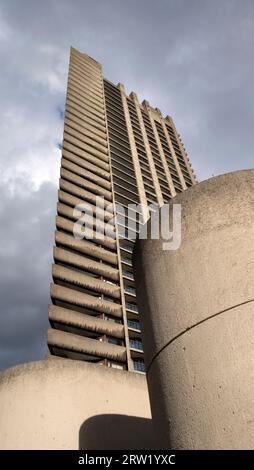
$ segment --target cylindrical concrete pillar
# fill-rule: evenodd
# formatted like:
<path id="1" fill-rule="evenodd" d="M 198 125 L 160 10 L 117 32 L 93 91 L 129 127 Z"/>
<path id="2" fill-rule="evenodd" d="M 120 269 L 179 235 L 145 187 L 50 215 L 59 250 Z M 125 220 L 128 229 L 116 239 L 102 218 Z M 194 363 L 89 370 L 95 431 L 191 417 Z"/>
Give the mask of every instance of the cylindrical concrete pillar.
<path id="1" fill-rule="evenodd" d="M 251 449 L 254 444 L 254 170 L 245 170 L 216 177 L 197 185 L 178 195 L 170 201 L 169 210 L 171 219 L 173 204 L 181 204 L 181 230 L 182 238 L 180 247 L 174 251 L 163 251 L 163 240 L 137 240 L 134 252 L 134 271 L 143 331 L 143 337 L 148 384 L 153 417 L 158 431 L 164 438 L 164 446 L 179 449 Z"/>

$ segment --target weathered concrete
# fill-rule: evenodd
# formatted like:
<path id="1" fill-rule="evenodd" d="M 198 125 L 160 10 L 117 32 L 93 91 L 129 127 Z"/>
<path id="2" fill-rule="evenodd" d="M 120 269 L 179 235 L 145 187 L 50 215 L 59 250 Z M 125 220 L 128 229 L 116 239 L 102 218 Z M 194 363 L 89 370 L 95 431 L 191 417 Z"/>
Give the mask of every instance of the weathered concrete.
<path id="1" fill-rule="evenodd" d="M 254 436 L 254 342 L 253 337 L 254 321 L 254 170 L 246 170 L 217 177 L 204 182 L 178 195 L 171 202 L 170 213 L 174 202 L 182 205 L 182 243 L 177 251 L 162 251 L 163 240 L 141 240 L 137 242 L 134 253 L 134 268 L 139 308 L 141 312 L 144 349 L 152 413 L 158 426 L 157 430 L 165 439 L 165 445 L 175 448 L 197 449 L 220 448 L 253 448 Z"/>
<path id="2" fill-rule="evenodd" d="M 57 358 L 26 364 L 5 371 L 0 376 L 0 449 L 118 449 L 143 449 L 156 448 L 152 427 L 146 381 L 145 376 L 138 374 L 133 374 L 83 362 Z"/>

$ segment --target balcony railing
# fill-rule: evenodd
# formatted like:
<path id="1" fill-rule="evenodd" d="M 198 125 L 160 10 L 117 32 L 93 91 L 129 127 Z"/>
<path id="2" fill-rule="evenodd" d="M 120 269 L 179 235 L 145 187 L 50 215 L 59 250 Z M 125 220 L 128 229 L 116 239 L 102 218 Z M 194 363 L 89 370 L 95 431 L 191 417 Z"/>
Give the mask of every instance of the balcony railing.
<path id="1" fill-rule="evenodd" d="M 121 259 L 124 263 L 130 265 L 128 266 L 132 266 L 131 260 L 130 259 L 126 257 L 122 257 Z"/>

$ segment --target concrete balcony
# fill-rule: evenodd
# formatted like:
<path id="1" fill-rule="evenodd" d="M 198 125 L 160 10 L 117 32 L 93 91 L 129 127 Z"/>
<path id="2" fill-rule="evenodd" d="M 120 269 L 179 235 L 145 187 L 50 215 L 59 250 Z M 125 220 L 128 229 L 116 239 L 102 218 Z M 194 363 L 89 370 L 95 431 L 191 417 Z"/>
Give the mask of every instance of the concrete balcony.
<path id="1" fill-rule="evenodd" d="M 93 128 L 87 127 L 85 121 L 81 123 L 79 123 L 75 116 L 73 116 L 68 113 L 66 114 L 65 115 L 65 123 L 81 134 L 83 134 L 87 137 L 94 140 L 97 143 L 102 146 L 106 148 L 108 148 L 107 144 L 106 135 L 102 136 L 100 134 L 99 136 L 97 132 L 94 132 Z"/>
<path id="2" fill-rule="evenodd" d="M 100 275 L 108 279 L 115 281 L 119 281 L 119 273 L 118 269 L 112 267 L 102 263 L 77 254 L 71 252 L 61 248 L 54 247 L 53 254 L 55 261 L 59 261 L 59 262 L 85 270 L 95 274 Z"/>
<path id="3" fill-rule="evenodd" d="M 81 95 L 87 97 L 88 100 L 95 105 L 96 109 L 100 109 L 104 107 L 103 97 L 99 89 L 99 87 L 95 88 L 91 88 L 90 83 L 84 79 L 80 79 L 72 69 L 69 73 L 68 82 L 69 86 L 75 88 Z"/>
<path id="4" fill-rule="evenodd" d="M 51 283 L 51 287 L 50 291 L 52 300 L 55 304 L 58 301 L 72 305 L 80 307 L 88 308 L 97 312 L 104 313 L 117 318 L 122 318 L 122 306 L 119 304 L 101 299 L 97 297 L 72 289 Z"/>
<path id="5" fill-rule="evenodd" d="M 62 216 L 66 217 L 71 220 L 78 221 L 81 216 L 81 212 L 84 217 L 82 222 L 81 227 L 83 226 L 87 228 L 93 229 L 100 233 L 107 232 L 107 236 L 115 238 L 115 226 L 111 224 L 105 223 L 98 218 L 98 219 L 93 216 L 87 213 L 82 213 L 82 208 L 80 211 L 74 212 L 72 208 L 67 205 L 58 202 L 57 207 L 57 213 Z"/>
<path id="6" fill-rule="evenodd" d="M 88 202 L 91 204 L 96 205 L 97 203 L 98 207 L 100 207 L 112 213 L 113 213 L 113 206 L 112 202 L 107 200 L 103 200 L 103 199 L 98 201 L 97 195 L 92 192 L 78 186 L 76 184 L 62 178 L 60 178 L 60 189 L 69 193 L 72 195 L 76 196 L 86 202 Z"/>
<path id="7" fill-rule="evenodd" d="M 61 163 L 62 167 L 78 175 L 87 179 L 92 182 L 93 182 L 102 188 L 106 189 L 111 192 L 111 182 L 107 179 L 96 174 L 95 174 L 87 169 L 63 157 Z"/>
<path id="8" fill-rule="evenodd" d="M 80 176 L 71 171 L 64 168 L 61 168 L 61 172 L 60 173 L 61 177 L 81 187 L 90 191 L 99 196 L 103 196 L 105 199 L 109 201 L 109 205 L 112 200 L 112 195 L 111 191 L 107 190 L 100 186 L 90 181 L 86 178 Z"/>
<path id="9" fill-rule="evenodd" d="M 122 363 L 126 361 L 126 348 L 122 346 L 114 345 L 85 337 L 49 328 L 47 337 L 48 341 L 49 348 L 59 348 L 66 351 L 74 352 L 96 357 L 97 358 L 103 358 L 116 361 Z"/>
<path id="10" fill-rule="evenodd" d="M 102 169 L 106 171 L 109 171 L 109 163 L 100 158 L 92 153 L 90 153 L 87 148 L 83 150 L 72 142 L 68 140 L 67 140 L 63 142 L 63 149 L 65 149 L 71 152 L 72 152 L 79 157 L 85 160 L 90 162 L 97 167 Z"/>
<path id="11" fill-rule="evenodd" d="M 93 109 L 103 117 L 104 117 L 104 109 L 103 107 L 97 100 L 84 90 L 80 89 L 80 87 L 73 81 L 68 80 L 68 91 L 72 93 L 80 99 L 86 102 L 87 106 L 88 104 L 91 109 Z"/>
<path id="12" fill-rule="evenodd" d="M 99 318 L 81 313 L 76 311 L 64 308 L 53 305 L 49 305 L 48 312 L 49 319 L 52 325 L 56 326 L 57 324 L 61 324 L 67 327 L 73 328 L 77 328 L 84 331 L 84 335 L 88 331 L 112 337 L 121 339 L 124 338 L 124 326 L 120 324 L 110 321 Z"/>
<path id="13" fill-rule="evenodd" d="M 109 171 L 103 169 L 92 163 L 84 158 L 81 157 L 63 148 L 62 152 L 62 156 L 66 159 L 88 170 L 94 174 L 107 180 L 110 181 L 110 175 Z"/>
<path id="14" fill-rule="evenodd" d="M 116 254 L 103 248 L 98 246 L 91 242 L 86 240 L 78 240 L 73 236 L 56 230 L 55 235 L 55 241 L 57 245 L 61 245 L 76 251 L 82 254 L 85 254 L 94 258 L 98 258 L 100 260 L 104 261 L 113 265 L 117 267 L 118 259 Z M 57 252 L 59 257 L 61 255 Z M 81 258 L 84 260 L 84 257 Z"/>
<path id="15" fill-rule="evenodd" d="M 88 120 L 85 116 L 85 112 L 84 114 L 85 109 L 82 109 L 82 107 L 75 107 L 75 108 L 68 102 L 67 104 L 66 102 L 65 117 L 67 112 L 68 117 L 74 120 L 78 124 L 83 127 L 85 126 L 88 130 L 90 129 L 91 131 L 95 133 L 95 135 L 106 140 L 107 138 L 106 130 L 106 126 L 105 125 L 101 125 L 100 127 L 94 125 L 93 115 L 91 115 L 91 112 L 87 112 L 86 115 L 88 118 Z M 74 77 L 74 73 L 72 72 L 72 73 Z M 98 122 L 97 119 L 96 122 Z"/>
<path id="16" fill-rule="evenodd" d="M 108 223 L 110 225 L 115 226 L 115 219 L 114 215 L 111 211 L 104 209 L 89 202 L 88 204 L 93 214 L 93 216 Z M 58 192 L 58 198 L 60 202 L 64 203 L 73 208 L 76 206 L 81 205 L 88 202 L 80 198 L 72 195 L 67 192 L 60 190 Z M 113 211 L 113 206 L 112 209 Z"/>
<path id="17" fill-rule="evenodd" d="M 89 204 L 85 205 L 84 201 L 81 201 L 81 204 L 83 204 L 83 212 L 82 209 L 82 205 L 79 210 L 74 212 L 73 208 L 68 205 L 61 202 L 58 202 L 57 206 L 57 210 L 58 214 L 66 217 L 71 220 L 78 221 L 81 215 L 85 215 L 85 219 L 82 222 L 83 225 L 90 228 L 94 228 L 98 231 L 102 233 L 107 230 L 110 237 L 115 238 L 115 226 L 113 217 L 110 213 L 112 222 L 105 221 L 105 224 L 103 219 L 99 217 L 97 218 L 92 209 L 96 210 L 96 208 Z M 102 217 L 103 211 L 99 207 L 99 212 Z"/>
<path id="18" fill-rule="evenodd" d="M 116 250 L 116 242 L 117 241 L 112 238 L 108 237 L 97 237 L 95 231 L 94 233 L 92 229 L 91 230 L 90 236 L 93 237 L 93 241 L 108 248 L 112 250 Z M 71 221 L 63 217 L 57 216 L 56 219 L 56 225 L 58 229 L 61 229 L 70 233 L 73 235 L 74 231 L 74 222 Z"/>
<path id="19" fill-rule="evenodd" d="M 90 146 L 106 156 L 108 155 L 108 149 L 107 145 L 99 143 L 98 143 L 90 136 L 90 137 L 82 132 L 75 129 L 69 125 L 65 123 L 64 128 L 64 132 L 68 133 L 67 134 L 79 139 L 79 141 L 85 144 Z"/>
<path id="20" fill-rule="evenodd" d="M 98 98 L 99 101 L 103 100 L 103 97 L 101 87 L 101 82 L 94 82 L 92 77 L 91 76 L 89 77 L 88 73 L 85 74 L 80 71 L 74 64 L 70 64 L 69 72 L 69 76 L 72 80 L 73 81 L 83 86 L 85 91 L 92 93 L 94 97 Z"/>
<path id="21" fill-rule="evenodd" d="M 53 265 L 52 271 L 52 275 L 54 280 L 62 281 L 75 286 L 94 291 L 116 299 L 120 299 L 121 295 L 119 286 L 108 283 L 96 278 L 68 268 L 58 265 Z"/>
<path id="22" fill-rule="evenodd" d="M 64 134 L 64 140 L 70 143 L 84 151 L 87 152 L 96 157 L 107 163 L 109 162 L 109 158 L 108 155 L 95 148 L 88 143 L 83 141 L 78 138 L 77 133 L 74 137 L 74 132 L 70 133 L 65 131 Z"/>
<path id="23" fill-rule="evenodd" d="M 68 111 L 74 115 L 80 120 L 83 122 L 85 121 L 87 125 L 92 125 L 93 129 L 105 135 L 106 131 L 106 128 L 105 123 L 101 118 L 94 114 L 92 110 L 83 103 L 81 103 L 73 97 L 71 97 L 67 95 L 66 104 L 66 111 Z"/>

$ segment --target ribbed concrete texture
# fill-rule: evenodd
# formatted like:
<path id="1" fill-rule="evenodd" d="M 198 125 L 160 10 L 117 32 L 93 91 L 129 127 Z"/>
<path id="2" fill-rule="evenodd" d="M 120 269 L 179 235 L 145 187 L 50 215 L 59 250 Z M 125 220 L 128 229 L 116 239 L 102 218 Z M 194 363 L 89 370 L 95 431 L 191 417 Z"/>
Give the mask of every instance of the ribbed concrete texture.
<path id="1" fill-rule="evenodd" d="M 57 358 L 53 359 L 49 359 L 12 368 L 0 374 L 0 449 L 75 449 L 142 449 L 157 448 L 153 431 L 145 376 L 140 374 L 133 374 L 83 362 Z"/>
<path id="2" fill-rule="evenodd" d="M 216 177 L 202 183 L 176 196 L 170 203 L 170 219 L 174 202 L 182 205 L 182 240 L 180 248 L 175 251 L 163 251 L 163 240 L 139 240 L 134 250 L 134 269 L 137 291 L 138 305 L 141 312 L 144 350 L 152 412 L 159 433 L 164 437 L 164 445 L 179 449 L 252 449 L 254 440 L 254 302 L 254 170 L 246 170 Z"/>

